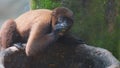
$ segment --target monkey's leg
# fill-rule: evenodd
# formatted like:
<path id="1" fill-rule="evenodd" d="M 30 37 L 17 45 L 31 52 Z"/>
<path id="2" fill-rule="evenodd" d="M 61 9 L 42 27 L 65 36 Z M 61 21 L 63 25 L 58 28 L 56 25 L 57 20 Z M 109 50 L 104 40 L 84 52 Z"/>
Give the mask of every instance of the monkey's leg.
<path id="1" fill-rule="evenodd" d="M 4 49 L 11 46 L 14 41 L 15 43 L 16 34 L 17 36 L 16 29 L 16 22 L 15 24 L 14 20 L 10 19 L 11 20 L 8 20 L 2 25 L 0 34 L 1 40 L 1 49 Z"/>

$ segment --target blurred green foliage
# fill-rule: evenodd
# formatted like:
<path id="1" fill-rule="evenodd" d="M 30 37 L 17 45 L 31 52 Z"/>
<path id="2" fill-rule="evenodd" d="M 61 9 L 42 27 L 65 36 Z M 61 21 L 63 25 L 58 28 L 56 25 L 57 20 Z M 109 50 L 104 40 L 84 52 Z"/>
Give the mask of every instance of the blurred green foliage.
<path id="1" fill-rule="evenodd" d="M 113 22 L 114 26 L 113 31 L 111 32 L 108 31 L 109 27 L 107 22 L 106 24 L 105 14 L 106 16 L 105 12 L 106 6 L 108 0 L 31 0 L 31 9 L 45 8 L 52 9 L 59 6 L 64 6 L 69 8 L 73 11 L 75 15 L 74 14 L 75 18 L 74 16 L 75 22 L 73 28 L 71 29 L 72 33 L 78 36 L 86 41 L 86 43 L 92 45 L 108 49 L 110 51 L 120 60 L 120 35 L 119 37 L 120 33 L 120 0 L 116 0 L 115 2 L 115 6 L 116 12 L 115 11 L 116 16 L 115 17 L 115 21 Z"/>
<path id="2" fill-rule="evenodd" d="M 60 6 L 60 2 L 59 1 L 49 0 L 31 0 L 31 9 L 41 9 L 39 8 L 52 9 L 56 7 L 56 6 Z M 54 1 L 54 2 L 53 3 L 53 1 Z"/>

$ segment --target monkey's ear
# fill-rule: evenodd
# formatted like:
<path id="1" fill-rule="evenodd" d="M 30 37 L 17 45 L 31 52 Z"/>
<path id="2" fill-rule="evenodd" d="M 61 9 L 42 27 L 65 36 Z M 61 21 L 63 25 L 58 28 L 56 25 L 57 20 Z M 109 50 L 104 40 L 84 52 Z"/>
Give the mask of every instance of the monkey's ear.
<path id="1" fill-rule="evenodd" d="M 54 16 L 56 16 L 56 11 L 53 11 L 51 15 Z"/>

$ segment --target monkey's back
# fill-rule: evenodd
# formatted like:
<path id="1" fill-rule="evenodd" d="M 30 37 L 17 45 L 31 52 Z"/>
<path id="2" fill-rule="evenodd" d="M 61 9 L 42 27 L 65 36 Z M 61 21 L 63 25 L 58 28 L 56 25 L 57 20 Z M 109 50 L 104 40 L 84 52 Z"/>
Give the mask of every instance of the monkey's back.
<path id="1" fill-rule="evenodd" d="M 36 10 L 32 10 L 25 13 L 20 16 L 15 20 L 17 27 L 18 32 L 19 32 L 22 37 L 27 37 L 29 34 L 30 30 L 35 23 L 44 24 L 50 24 L 51 19 L 51 15 L 52 11 L 51 10 L 43 9 L 40 9 Z M 45 26 L 40 26 L 43 27 Z"/>

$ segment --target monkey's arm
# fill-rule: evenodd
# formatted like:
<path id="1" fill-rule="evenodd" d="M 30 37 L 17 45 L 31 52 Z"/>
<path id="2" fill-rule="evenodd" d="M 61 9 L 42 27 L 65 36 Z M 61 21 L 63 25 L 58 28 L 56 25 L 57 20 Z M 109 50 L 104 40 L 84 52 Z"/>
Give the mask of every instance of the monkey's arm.
<path id="1" fill-rule="evenodd" d="M 58 32 L 60 31 L 56 30 L 51 31 L 53 32 L 48 33 L 44 32 L 48 30 L 46 28 L 50 29 L 50 27 L 48 27 L 48 26 L 44 24 L 46 26 L 43 27 L 43 28 L 39 26 L 42 26 L 43 24 L 41 25 L 40 25 L 36 23 L 32 28 L 31 31 L 30 35 L 28 39 L 28 41 L 26 47 L 26 52 L 27 56 L 33 56 L 37 54 L 38 52 L 42 52 L 41 53 L 46 50 L 47 47 L 56 41 L 59 37 Z"/>
<path id="2" fill-rule="evenodd" d="M 42 52 L 41 53 L 45 51 L 48 46 L 49 48 L 49 44 L 50 45 L 56 41 L 58 37 L 53 33 L 49 33 L 51 34 L 48 34 L 40 38 L 36 38 L 36 40 L 31 40 L 33 41 L 29 42 L 28 43 L 26 46 L 26 52 L 27 56 L 33 56 L 37 54 L 38 52 Z"/>

